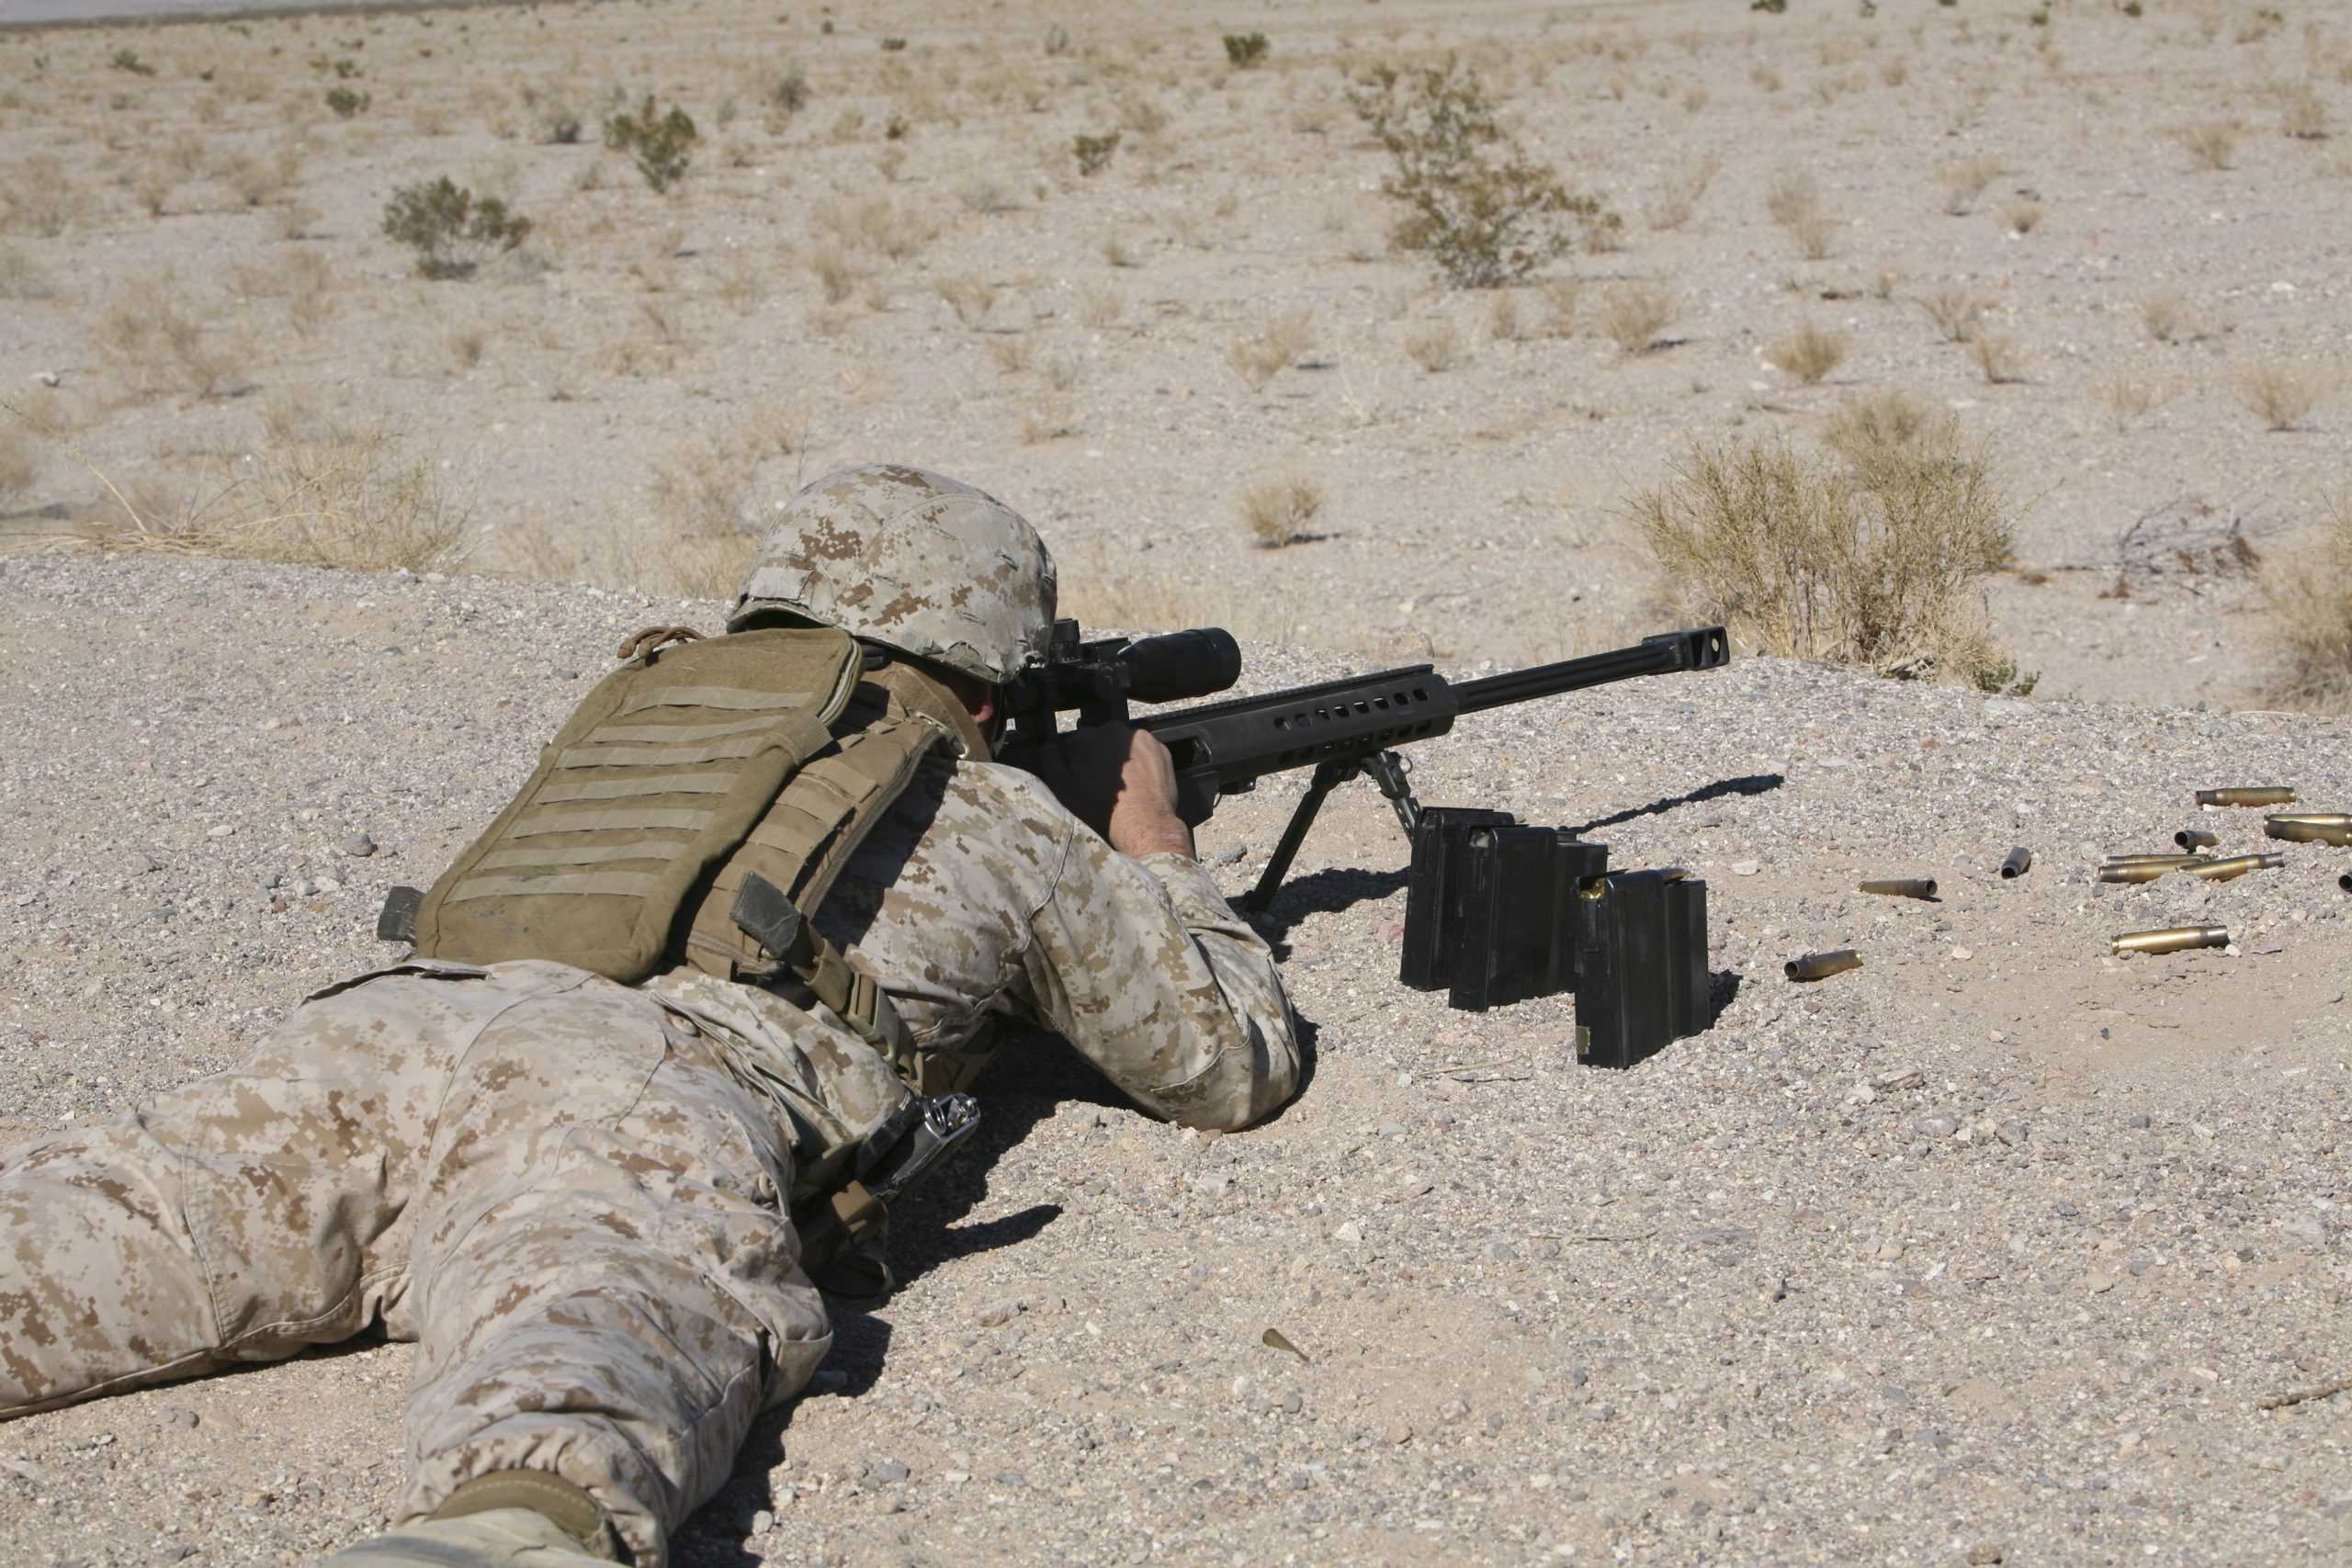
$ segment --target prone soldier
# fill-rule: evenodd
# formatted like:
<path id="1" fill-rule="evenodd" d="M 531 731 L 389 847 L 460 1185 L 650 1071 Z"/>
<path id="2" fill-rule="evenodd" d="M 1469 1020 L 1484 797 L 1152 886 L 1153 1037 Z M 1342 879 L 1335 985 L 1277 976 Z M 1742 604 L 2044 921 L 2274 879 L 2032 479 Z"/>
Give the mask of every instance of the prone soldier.
<path id="1" fill-rule="evenodd" d="M 374 1324 L 418 1347 L 406 1411 L 408 1472 L 393 1530 L 332 1558 L 334 1568 L 663 1563 L 669 1534 L 724 1483 L 752 1418 L 803 1389 L 831 1343 L 812 1268 L 878 1268 L 882 1219 L 917 1142 L 955 1135 L 1002 1020 L 1059 1031 L 1147 1111 L 1195 1127 L 1238 1129 L 1283 1103 L 1299 1078 L 1295 1027 L 1270 952 L 1193 861 L 1166 749 L 1126 726 L 1086 726 L 1015 768 L 995 759 L 1002 688 L 1043 660 L 1056 610 L 1053 560 L 1028 523 L 981 491 L 920 468 L 874 465 L 836 470 L 800 491 L 768 535 L 720 638 L 656 628 L 575 715 L 514 804 L 411 909 L 413 955 L 309 998 L 239 1067 L 175 1089 L 121 1121 L 0 1151 L 0 1419 L 344 1339 Z"/>

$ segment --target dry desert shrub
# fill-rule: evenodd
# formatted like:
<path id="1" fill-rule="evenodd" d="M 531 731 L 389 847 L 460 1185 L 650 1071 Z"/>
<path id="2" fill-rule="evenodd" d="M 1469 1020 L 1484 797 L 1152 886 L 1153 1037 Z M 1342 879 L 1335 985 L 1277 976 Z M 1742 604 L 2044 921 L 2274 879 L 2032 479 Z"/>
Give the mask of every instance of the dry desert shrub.
<path id="1" fill-rule="evenodd" d="M 1082 296 L 1080 307 L 1080 317 L 1083 324 L 1092 329 L 1101 330 L 1116 325 L 1125 310 L 1125 298 L 1119 289 L 1108 286 L 1090 287 Z"/>
<path id="2" fill-rule="evenodd" d="M 939 228 L 915 203 L 901 205 L 884 196 L 856 201 L 827 204 L 817 209 L 817 226 L 853 248 L 875 252 L 895 262 L 916 254 L 936 236 Z"/>
<path id="3" fill-rule="evenodd" d="M 2211 170 L 2224 170 L 2230 167 L 2241 128 L 2234 120 L 2214 120 L 2184 128 L 2177 134 L 2199 166 Z"/>
<path id="4" fill-rule="evenodd" d="M 1620 219 L 1591 197 L 1569 192 L 1555 169 L 1533 160 L 1506 130 L 1476 72 L 1450 55 L 1441 64 L 1408 68 L 1384 62 L 1348 90 L 1351 106 L 1392 160 L 1393 171 L 1382 183 L 1382 193 L 1407 209 L 1390 236 L 1399 250 L 1427 253 L 1449 284 L 1461 288 L 1489 288 L 1519 280 L 1567 251 L 1580 235 L 1589 244 L 1622 227 Z"/>
<path id="5" fill-rule="evenodd" d="M 2177 341 L 2188 333 L 2188 315 L 2183 302 L 2177 293 L 2166 291 L 2152 297 L 2142 303 L 2142 317 L 2150 335 L 2157 341 L 2169 344 Z"/>
<path id="6" fill-rule="evenodd" d="M 1768 356 L 1774 366 L 1808 385 L 1817 385 L 1848 356 L 1852 342 L 1844 333 L 1826 330 L 1808 321 L 1792 334 L 1771 347 Z"/>
<path id="7" fill-rule="evenodd" d="M 209 337 L 202 324 L 179 308 L 180 289 L 169 272 L 127 283 L 109 302 L 93 331 L 101 353 L 129 386 L 145 395 L 175 386 L 204 398 L 223 389 L 235 373 L 243 344 L 234 339 Z"/>
<path id="8" fill-rule="evenodd" d="M 1489 341 L 1499 342 L 1522 341 L 1527 334 L 1517 293 L 1505 289 L 1497 289 L 1491 296 L 1487 314 L 1487 330 Z"/>
<path id="9" fill-rule="evenodd" d="M 0 511 L 4 511 L 30 491 L 38 471 L 38 457 L 36 445 L 29 431 L 12 418 L 0 423 Z"/>
<path id="10" fill-rule="evenodd" d="M 1828 254 L 1840 223 L 1822 208 L 1816 185 L 1809 174 L 1795 170 L 1777 176 L 1767 196 L 1767 209 L 1774 220 L 1787 231 L 1805 259 L 1823 260 Z"/>
<path id="11" fill-rule="evenodd" d="M 1463 338 L 1459 330 L 1450 319 L 1441 319 L 1414 328 L 1407 333 L 1404 344 L 1408 355 L 1427 373 L 1437 374 L 1450 369 L 1459 362 L 1463 349 Z"/>
<path id="12" fill-rule="evenodd" d="M 67 176 L 58 158 L 44 152 L 26 158 L 10 171 L 8 178 L 0 184 L 0 231 L 26 233 L 40 237 L 53 237 L 62 232 L 72 219 L 86 186 Z"/>
<path id="13" fill-rule="evenodd" d="M 2038 226 L 2042 215 L 2042 208 L 2033 201 L 2021 201 L 2011 204 L 2003 211 L 2003 222 L 2012 233 L 2021 235 L 2030 233 Z"/>
<path id="14" fill-rule="evenodd" d="M 1667 175 L 1662 181 L 1659 196 L 1649 213 L 1650 227 L 1663 231 L 1679 229 L 1688 222 L 1697 201 L 1702 197 L 1722 167 L 1719 155 L 1710 152 L 1687 162 Z"/>
<path id="15" fill-rule="evenodd" d="M 858 278 L 856 269 L 847 254 L 837 246 L 828 244 L 819 246 L 809 254 L 808 265 L 821 289 L 827 303 L 836 305 L 846 299 L 855 288 Z"/>
<path id="16" fill-rule="evenodd" d="M 936 286 L 939 297 L 949 305 L 959 321 L 968 329 L 978 329 L 984 321 L 997 297 L 995 287 L 982 279 L 967 275 L 941 279 Z"/>
<path id="17" fill-rule="evenodd" d="M 1628 357 L 1648 352 L 1676 318 L 1679 307 L 1671 292 L 1658 285 L 1627 283 L 1615 285 L 1603 291 L 1600 311 L 1600 323 L 1603 332 Z"/>
<path id="18" fill-rule="evenodd" d="M 1029 367 L 1033 357 L 1033 344 L 1028 338 L 1017 336 L 993 338 L 988 344 L 988 355 L 1001 375 L 1010 376 L 1022 373 Z"/>
<path id="19" fill-rule="evenodd" d="M 1967 213 L 1987 186 L 2006 172 L 2006 164 L 1997 157 L 1986 155 L 1946 164 L 1938 171 L 1938 177 L 1945 191 L 1945 212 L 1956 216 Z"/>
<path id="20" fill-rule="evenodd" d="M 1971 356 L 1988 384 L 2000 385 L 2020 381 L 2024 376 L 2022 355 L 2015 340 L 2005 333 L 1978 332 L 1970 344 Z"/>
<path id="21" fill-rule="evenodd" d="M 1582 290 L 1581 281 L 1575 278 L 1558 278 L 1544 281 L 1538 288 L 1546 309 L 1543 330 L 1544 336 L 1565 339 L 1575 335 Z"/>
<path id="22" fill-rule="evenodd" d="M 1227 347 L 1227 363 L 1254 390 L 1261 389 L 1271 379 L 1312 347 L 1314 340 L 1312 313 L 1302 309 L 1278 316 L 1255 334 L 1236 340 Z"/>
<path id="23" fill-rule="evenodd" d="M 2137 421 L 2164 404 L 2169 394 L 2165 389 L 2154 383 L 2126 378 L 2118 378 L 2099 383 L 2095 389 L 2095 396 L 2117 434 L 2124 433 Z"/>
<path id="24" fill-rule="evenodd" d="M 2246 367 L 2239 372 L 2235 382 L 2243 402 L 2273 432 L 2294 431 L 2335 389 L 2338 378 L 2330 372 L 2298 365 L 2267 365 Z"/>
<path id="25" fill-rule="evenodd" d="M 339 434 L 328 440 L 272 448 L 209 463 L 192 492 L 164 503 L 129 499 L 99 475 L 120 516 L 91 534 L 101 547 L 157 549 L 369 571 L 432 570 L 455 565 L 465 554 L 472 498 L 446 487 L 432 461 L 404 459 L 390 434 L 378 431 Z"/>
<path id="26" fill-rule="evenodd" d="M 1891 389 L 1863 394 L 1846 402 L 1825 423 L 1820 439 L 1825 447 L 1860 467 L 1874 460 L 1878 455 L 1905 451 L 1932 441 L 1951 447 L 1958 440 L 1957 418 L 1948 411 L 1934 411 L 1905 392 Z"/>
<path id="27" fill-rule="evenodd" d="M 2333 499 L 2319 538 L 2300 553 L 2280 558 L 2264 577 L 2264 589 L 2284 668 L 2273 689 L 2282 700 L 2333 712 L 2352 711 L 2352 494 Z"/>
<path id="28" fill-rule="evenodd" d="M 1237 502 L 1237 511 L 1255 542 L 1262 547 L 1279 548 L 1308 537 L 1308 526 L 1321 512 L 1326 498 L 1321 485 L 1302 476 L 1288 476 L 1245 489 Z"/>
<path id="29" fill-rule="evenodd" d="M 2018 672 L 1991 642 L 1979 584 L 2009 559 L 2007 508 L 1984 455 L 1951 435 L 1939 434 L 1843 461 L 1802 454 L 1783 445 L 1696 445 L 1668 483 L 1634 496 L 1631 512 L 1675 609 L 1729 626 L 1747 643 L 1767 653 L 1968 682 L 1984 689 L 2012 688 Z"/>
<path id="30" fill-rule="evenodd" d="M 0 299 L 21 300 L 38 300 L 53 297 L 54 286 L 50 274 L 21 249 L 14 246 L 0 246 Z"/>
<path id="31" fill-rule="evenodd" d="M 2324 140 L 2329 134 L 2326 103 L 2309 83 L 2290 83 L 2280 85 L 2277 90 L 2281 133 L 2292 138 L 2311 141 Z"/>
<path id="32" fill-rule="evenodd" d="M 1921 303 L 1945 341 L 1966 344 L 1975 333 L 1978 321 L 1986 307 L 1986 301 L 1971 290 L 1952 288 L 1939 291 L 1923 299 Z"/>

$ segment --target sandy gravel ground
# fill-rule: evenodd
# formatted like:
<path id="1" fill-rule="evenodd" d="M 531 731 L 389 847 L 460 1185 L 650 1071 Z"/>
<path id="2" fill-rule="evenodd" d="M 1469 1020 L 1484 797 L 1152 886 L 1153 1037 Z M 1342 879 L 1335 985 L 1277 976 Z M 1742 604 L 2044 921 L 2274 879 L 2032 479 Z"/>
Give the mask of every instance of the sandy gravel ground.
<path id="1" fill-rule="evenodd" d="M 378 436 L 473 503 L 477 564 L 622 581 L 660 574 L 665 526 L 734 531 L 834 462 L 911 455 L 1015 496 L 1060 540 L 1089 618 L 1173 624 L 1226 618 L 1273 641 L 1518 663 L 1609 644 L 1645 627 L 1651 579 L 1623 511 L 1699 439 L 1810 439 L 1843 401 L 1893 389 L 1951 410 L 1995 451 L 2017 514 L 2017 569 L 1991 587 L 1996 622 L 2047 694 L 2244 705 L 2267 678 L 2269 639 L 2251 579 L 2212 548 L 2239 534 L 2274 560 L 2305 535 L 2345 474 L 2352 344 L 2340 252 L 2352 210 L 2352 28 L 2328 7 L 2062 3 L 2038 26 L 2018 6 L 1800 3 L 1777 17 L 1724 0 L 1621 5 L 1313 3 L 1243 17 L 1209 6 L 793 7 L 685 0 L 28 33 L 0 39 L 0 164 L 25 182 L 0 243 L 0 380 L 52 427 L 15 510 L 117 514 L 76 452 L 166 517 L 311 445 Z M 1454 50 L 1477 69 L 1530 148 L 1623 217 L 1619 250 L 1565 257 L 1542 279 L 1584 286 L 1564 316 L 1541 287 L 1463 294 L 1386 246 L 1385 158 L 1344 101 L 1348 71 Z M 536 220 L 529 243 L 469 283 L 422 283 L 379 226 L 394 188 L 445 175 Z M 649 92 L 691 111 L 705 133 L 691 173 L 663 197 L 598 141 L 602 115 Z M 1314 544 L 1258 551 L 1233 513 L 1250 485 L 1295 474 L 1323 490 Z M 1651 352 L 1625 354 L 1602 328 L 1614 290 L 1657 288 L 1675 310 Z M 1847 336 L 1848 356 L 1813 387 L 1775 367 L 1773 346 L 1805 323 Z M 2283 375 L 2312 401 L 2278 432 L 2245 406 L 2247 376 Z M 1770 197 L 1808 179 L 1820 230 L 1810 245 L 1772 216 Z M 1260 386 L 1235 368 L 1235 347 L 1279 332 L 1295 353 Z M 1218 35 L 1247 26 L 1271 41 L 1261 68 L 1230 71 Z M 1120 133 L 1121 149 L 1099 176 L 1077 173 L 1072 137 Z M 1930 309 L 1948 298 L 1982 306 L 1969 344 L 1948 342 Z M 805 105 L 772 113 L 776 82 L 797 68 Z M 157 320 L 176 310 L 176 334 L 141 338 L 123 314 Z M 347 120 L 323 107 L 330 90 L 367 97 Z M 584 124 L 577 145 L 547 141 L 563 113 Z"/>
<path id="2" fill-rule="evenodd" d="M 2095 885 L 2099 852 L 2167 844 L 2197 786 L 2289 781 L 2315 807 L 2352 802 L 2352 725 L 2271 716 L 2012 702 L 1754 660 L 1488 718 L 1420 750 L 1423 797 L 1588 827 L 1623 865 L 1685 863 L 1709 881 L 1720 1021 L 1629 1074 L 1577 1069 L 1565 999 L 1473 1017 L 1395 985 L 1404 846 L 1366 786 L 1338 796 L 1273 916 L 1317 1065 L 1301 1101 L 1263 1130 L 1212 1140 L 1144 1122 L 1050 1041 L 1016 1045 L 989 1086 L 983 1145 L 903 1225 L 910 1283 L 884 1311 L 850 1320 L 820 1388 L 768 1427 L 682 1544 L 683 1562 L 2328 1562 L 2352 1552 L 2351 1396 L 2264 1411 L 2258 1402 L 2350 1376 L 2344 1141 L 2352 1123 L 2346 852 L 2286 845 L 2287 867 L 2224 884 Z M 0 558 L 0 1098 L 7 1137 L 124 1112 L 144 1093 L 232 1062 L 301 991 L 379 960 L 371 915 L 387 884 L 428 878 L 498 803 L 626 631 L 681 615 L 679 604 L 465 579 L 364 578 L 215 560 Z M 0 1557 L 29 1565 L 299 1562 L 378 1527 L 396 1482 L 406 1348 L 379 1345 L 19 1421 L 0 1433 Z M 1202 845 L 1242 886 L 1288 805 L 1279 791 L 1227 804 Z M 2116 931 L 2188 921 L 2227 925 L 2230 951 L 2125 962 L 2104 955 Z M 1810 987 L 1782 978 L 1785 958 L 1835 945 L 1861 949 L 1865 968 Z M 1253 685 L 1334 673 L 1334 660 L 1251 649 Z M 1937 904 L 1859 897 L 1857 879 L 1935 876 Z M 2233 848 L 2259 841 L 2254 813 L 2207 814 Z M 2012 843 L 2037 849 L 2025 879 L 1994 874 Z"/>
<path id="3" fill-rule="evenodd" d="M 2097 886 L 2101 852 L 2168 847 L 2199 786 L 2291 783 L 2312 809 L 2352 809 L 2352 723 L 2267 711 L 2272 641 L 2261 589 L 2346 481 L 2352 24 L 2324 6 L 1995 4 L 1652 3 L 796 7 L 678 1 L 0 34 L 0 394 L 39 428 L 0 453 L 0 531 L 16 542 L 121 514 L 98 475 L 154 519 L 368 454 L 466 516 L 467 567 L 598 581 L 337 573 L 165 555 L 0 554 L 0 1141 L 128 1111 L 145 1094 L 233 1062 L 301 993 L 387 956 L 368 935 L 385 886 L 428 879 L 501 801 L 624 634 L 651 621 L 718 622 L 712 578 L 795 483 L 839 461 L 910 457 L 986 484 L 1041 523 L 1089 621 L 1240 629 L 1257 687 L 1419 659 L 1470 674 L 1667 630 L 1623 507 L 1700 439 L 1812 439 L 1845 400 L 1904 390 L 1990 442 L 2015 507 L 2018 561 L 1988 588 L 1996 626 L 2041 687 L 2028 703 L 1765 660 L 1470 722 L 1419 758 L 1422 798 L 1583 827 L 1624 865 L 1689 865 L 1709 882 L 1720 1021 L 1630 1074 L 1579 1071 L 1565 999 L 1474 1018 L 1396 986 L 1405 850 L 1368 787 L 1334 798 L 1272 921 L 1318 1058 L 1302 1100 L 1265 1129 L 1209 1140 L 1145 1122 L 1051 1041 L 1007 1053 L 979 1146 L 902 1226 L 908 1289 L 844 1331 L 822 1385 L 766 1428 L 681 1544 L 682 1562 L 2334 1562 L 2352 1557 L 2351 1395 L 2260 1406 L 2351 1376 L 2344 1140 L 2352 1134 L 2347 853 L 2288 845 L 2286 867 L 2222 885 Z M 398 1476 L 405 1348 L 368 1345 L 0 1427 L 0 1560 L 43 1568 L 303 1562 L 379 1527 Z M 1623 248 L 1564 258 L 1541 288 L 1450 293 L 1385 245 L 1385 163 L 1343 101 L 1349 69 L 1453 48 L 1476 63 L 1532 148 L 1623 215 Z M 423 283 L 379 226 L 393 188 L 446 173 L 536 219 L 531 242 L 469 283 Z M 688 179 L 659 197 L 595 133 L 614 92 L 685 105 L 707 135 Z M 1223 808 L 1202 840 L 1234 889 L 1249 882 L 1296 792 L 1273 786 Z M 1246 487 L 1291 475 L 1322 489 L 1314 541 L 1261 551 L 1234 515 Z M 1647 285 L 1678 308 L 1656 347 L 1624 353 L 1601 326 L 1612 290 Z M 2233 947 L 2153 961 L 2106 957 L 2117 931 L 2210 920 Z M 1807 321 L 1851 340 L 1821 386 L 1771 365 L 1772 345 Z M 2312 394 L 2283 431 L 2249 411 L 2245 378 L 2269 370 Z M 1980 304 L 2001 380 L 1932 319 L 1951 296 Z M 1818 258 L 1767 207 L 1797 175 L 1817 191 Z M 1851 945 L 1867 966 L 1814 987 L 1781 978 L 1788 957 Z M 1861 897 L 1862 876 L 1935 876 L 1939 903 Z M 1254 387 L 1235 347 L 1273 334 L 1296 350 Z M 1219 33 L 1266 31 L 1266 65 L 1228 70 Z M 1080 176 L 1071 138 L 1118 130 L 1112 165 Z M 2260 844 L 2254 813 L 2208 814 L 2233 850 Z M 772 113 L 775 84 L 798 64 L 807 103 Z M 585 118 L 579 144 L 545 140 L 557 109 Z"/>

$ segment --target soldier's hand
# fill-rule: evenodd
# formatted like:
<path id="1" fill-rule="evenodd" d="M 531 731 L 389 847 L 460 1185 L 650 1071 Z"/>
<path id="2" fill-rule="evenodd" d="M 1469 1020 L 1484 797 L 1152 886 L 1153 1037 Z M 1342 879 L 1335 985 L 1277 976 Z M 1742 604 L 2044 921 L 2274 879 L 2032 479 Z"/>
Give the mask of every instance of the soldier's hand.
<path id="1" fill-rule="evenodd" d="M 1172 760 L 1165 746 L 1148 732 L 1122 724 L 1083 726 L 1058 737 L 1047 746 L 1008 753 L 1003 760 L 1036 774 L 1069 809 L 1124 854 L 1137 856 L 1156 852 L 1193 853 L 1192 832 L 1176 813 L 1177 784 Z"/>

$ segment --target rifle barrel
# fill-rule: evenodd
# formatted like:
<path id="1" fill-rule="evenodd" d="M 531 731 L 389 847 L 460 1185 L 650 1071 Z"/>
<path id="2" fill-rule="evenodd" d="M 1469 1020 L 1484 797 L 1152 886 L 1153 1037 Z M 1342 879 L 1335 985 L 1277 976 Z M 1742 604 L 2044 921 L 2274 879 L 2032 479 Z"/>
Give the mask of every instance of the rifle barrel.
<path id="1" fill-rule="evenodd" d="M 1714 668 L 1729 660 L 1724 628 L 1714 626 L 1654 636 L 1633 647 L 1455 683 L 1452 687 L 1460 714 L 1468 714 L 1648 674 Z"/>

